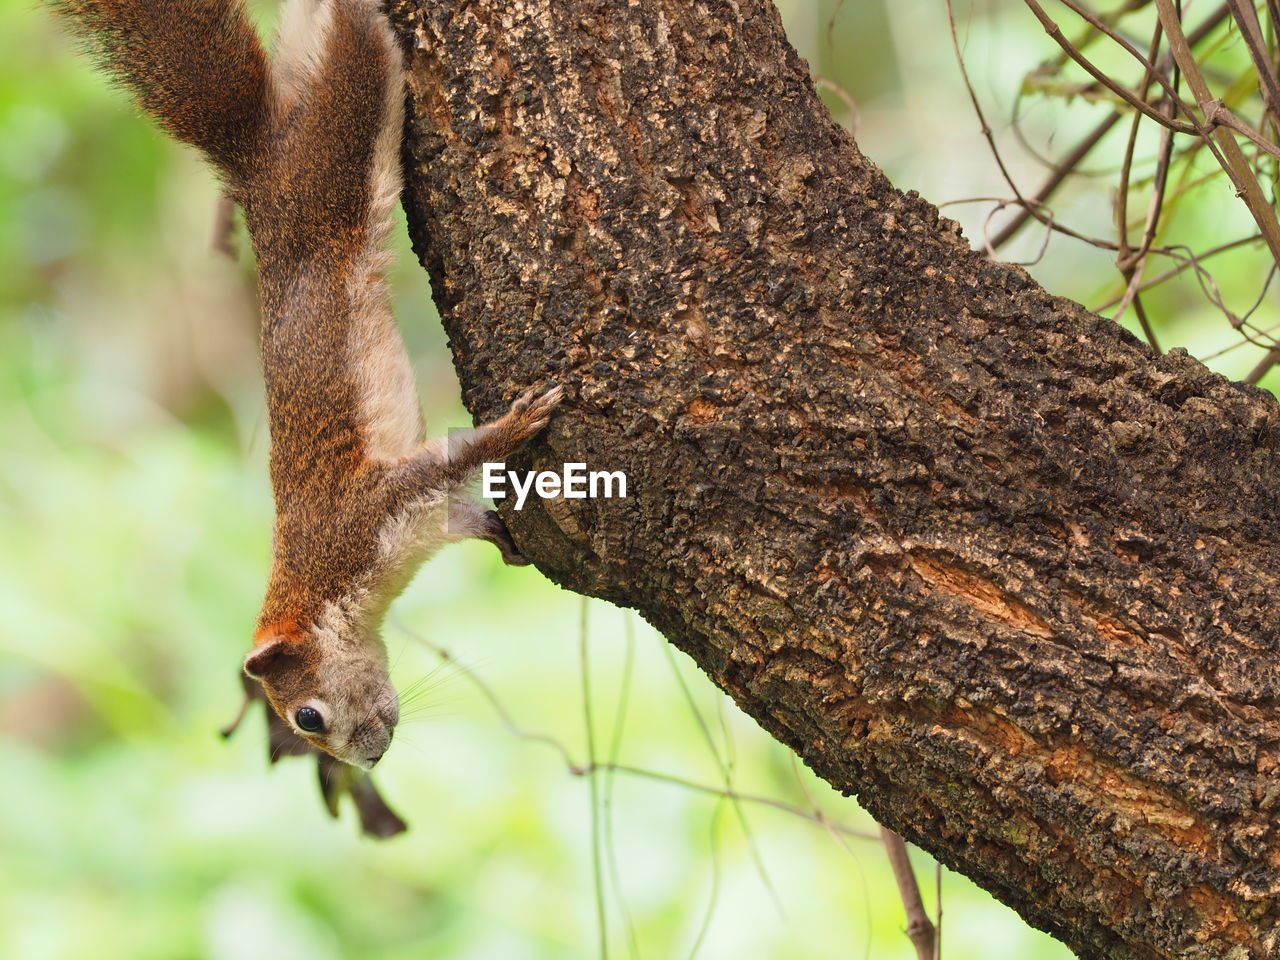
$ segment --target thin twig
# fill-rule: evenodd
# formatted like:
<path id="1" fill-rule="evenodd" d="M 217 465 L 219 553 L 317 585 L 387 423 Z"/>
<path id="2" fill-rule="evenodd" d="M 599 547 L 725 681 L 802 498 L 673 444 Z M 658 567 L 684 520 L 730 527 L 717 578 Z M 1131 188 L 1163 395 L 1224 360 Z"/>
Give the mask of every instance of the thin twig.
<path id="1" fill-rule="evenodd" d="M 877 840 L 876 835 L 831 820 L 819 809 L 808 810 L 770 797 L 709 786 L 682 777 L 611 762 L 583 765 L 576 762 L 567 748 L 558 740 L 550 735 L 527 731 L 516 723 L 495 692 L 480 676 L 459 662 L 449 651 L 409 628 L 393 616 L 390 621 L 399 630 L 454 666 L 460 675 L 476 688 L 497 715 L 509 734 L 518 739 L 544 744 L 554 748 L 564 762 L 566 770 L 573 776 L 590 776 L 597 772 L 610 771 L 686 788 L 701 793 L 779 810 L 847 837 L 866 840 Z"/>
<path id="2" fill-rule="evenodd" d="M 1155 65 L 1154 58 L 1144 56 L 1135 45 L 1103 22 L 1090 11 L 1073 0 L 1060 0 L 1064 5 L 1113 41 L 1138 62 L 1144 69 L 1148 77 L 1161 85 L 1164 90 L 1165 97 L 1184 112 L 1188 117 L 1194 120 L 1194 109 L 1178 97 L 1176 88 L 1164 78 L 1164 72 Z M 1171 121 L 1173 116 L 1166 116 L 1165 119 Z M 1145 103 L 1145 94 L 1139 99 Z"/>
<path id="3" fill-rule="evenodd" d="M 1117 109 L 1102 121 L 1073 148 L 1053 169 L 1050 176 L 1033 197 L 1036 202 L 1043 203 L 1051 197 L 1069 174 L 1078 166 L 1093 148 L 1114 126 L 1123 114 Z M 1194 48 L 1230 15 L 1229 3 L 1224 2 L 1212 11 L 1188 36 L 1188 42 Z M 1025 208 L 1021 208 L 1016 216 L 990 240 L 991 247 L 998 249 L 1010 240 L 1033 215 Z M 1172 55 L 1166 51 L 1158 60 L 1154 60 L 1156 71 L 1161 75 L 1167 72 L 1172 62 Z M 1146 5 L 1151 0 L 1135 0 L 1120 11 L 1128 12 Z"/>
<path id="4" fill-rule="evenodd" d="M 1235 116 L 1222 100 L 1197 99 L 1204 121 L 1199 124 L 1181 121 L 1153 110 L 1146 102 L 1116 82 L 1087 58 L 1067 40 L 1058 26 L 1035 0 L 1024 0 L 1050 36 L 1082 67 L 1101 84 L 1152 120 L 1177 132 L 1207 136 L 1218 133 L 1224 126 L 1244 136 L 1273 156 L 1280 158 L 1280 148 L 1266 140 L 1259 132 Z M 1146 67 L 1152 66 L 1131 43 L 1109 28 L 1101 27 L 1103 31 Z M 1182 101 L 1160 75 L 1154 77 L 1166 88 L 1166 94 L 1179 110 L 1194 119 L 1195 113 L 1191 106 Z M 1061 0 L 1064 4 L 1092 24 L 1098 19 L 1071 0 Z M 1175 55 L 1183 69 L 1187 69 L 1174 38 L 1170 35 Z M 1162 12 L 1161 20 L 1167 35 L 1170 29 Z M 1167 4 L 1166 0 L 1158 0 L 1157 7 L 1162 10 Z M 1176 27 L 1185 47 L 1186 37 Z M 1190 56 L 1189 46 L 1185 53 Z"/>
<path id="5" fill-rule="evenodd" d="M 518 725 L 492 688 L 473 671 L 455 658 L 450 651 L 412 630 L 392 615 L 391 622 L 397 629 L 429 649 L 442 660 L 452 664 L 457 671 L 474 686 L 494 711 L 510 735 L 518 739 L 542 744 L 551 748 L 559 754 L 566 767 L 572 770 L 579 768 L 562 742 L 547 734 L 528 731 Z"/>
<path id="6" fill-rule="evenodd" d="M 915 947 L 918 960 L 935 960 L 935 925 L 929 918 L 923 904 L 919 888 L 905 843 L 899 835 L 881 825 L 880 834 L 902 899 L 908 922 L 906 932 Z"/>
<path id="7" fill-rule="evenodd" d="M 1280 347 L 1273 347 L 1243 380 L 1246 384 L 1257 384 L 1280 360 Z"/>
<path id="8" fill-rule="evenodd" d="M 879 839 L 876 835 L 831 820 L 816 808 L 812 811 L 767 796 L 745 793 L 699 783 L 680 776 L 619 764 L 601 763 L 593 765 L 569 768 L 569 772 L 576 776 L 588 776 L 599 771 L 610 771 L 683 788 L 714 797 L 768 807 L 791 815 L 846 837 L 870 841 Z"/>
<path id="9" fill-rule="evenodd" d="M 1201 129 L 1195 125 L 1165 117 L 1154 110 L 1143 100 L 1121 85 L 1117 83 L 1078 51 L 1063 34 L 1061 29 L 1036 0 L 1024 0 L 1050 37 L 1080 66 L 1101 84 L 1134 108 L 1156 122 L 1182 133 L 1199 134 Z M 1141 59 L 1141 54 L 1135 54 Z"/>
<path id="10" fill-rule="evenodd" d="M 1169 269 L 1143 282 L 1137 292 L 1144 292 L 1194 267 L 1198 270 L 1205 269 L 1198 264 L 1206 259 L 1251 243 L 1255 243 L 1263 238 L 1259 233 L 1224 243 L 1198 255 L 1191 254 L 1181 255 L 1175 252 L 1176 248 L 1168 247 L 1153 248 L 1152 253 L 1175 258 L 1181 261 L 1178 266 Z M 1117 304 L 1123 295 L 1122 293 L 1092 307 L 1093 312 L 1102 312 Z"/>
<path id="11" fill-rule="evenodd" d="M 934 877 L 935 887 L 935 923 L 934 954 L 932 960 L 941 960 L 941 950 L 943 931 L 942 869 L 942 863 L 935 861 Z"/>
<path id="12" fill-rule="evenodd" d="M 1115 125 L 1121 117 L 1120 111 L 1114 111 L 1101 122 L 1055 165 L 1050 175 L 1031 198 L 1032 203 L 1043 204 L 1052 197 L 1059 187 Z M 997 250 L 1010 240 L 1033 215 L 1024 205 L 1018 211 L 1017 215 L 1001 228 L 989 242 L 990 247 Z"/>
<path id="13" fill-rule="evenodd" d="M 603 799 L 606 852 L 612 887 L 627 931 L 630 956 L 635 960 L 640 954 L 636 928 L 624 891 L 614 838 L 613 804 L 615 780 L 614 772 L 611 768 L 605 773 Z M 629 707 L 635 657 L 635 633 L 631 613 L 623 611 L 625 655 L 611 736 L 608 764 L 618 764 Z"/>
<path id="14" fill-rule="evenodd" d="M 702 922 L 688 954 L 687 960 L 695 960 L 708 934 L 718 906 L 722 887 L 722 865 L 720 852 L 719 823 L 724 801 L 723 797 L 718 800 L 710 821 L 710 848 L 712 868 L 711 888 Z"/>
<path id="15" fill-rule="evenodd" d="M 1161 151 L 1154 182 L 1154 189 L 1150 200 L 1144 233 L 1138 250 L 1129 254 L 1123 254 L 1118 259 L 1118 265 L 1127 281 L 1127 290 L 1112 318 L 1118 322 L 1128 306 L 1132 302 L 1145 336 L 1152 348 L 1158 353 L 1162 352 L 1138 292 L 1149 256 L 1163 206 L 1172 148 L 1172 133 L 1166 129 L 1161 131 L 1162 137 Z M 1125 236 L 1123 223 L 1120 236 Z"/>
<path id="16" fill-rule="evenodd" d="M 1215 125 L 1211 134 L 1221 149 L 1223 167 L 1247 205 L 1276 262 L 1280 263 L 1280 224 L 1239 145 L 1230 130 Z M 1223 108 L 1220 100 L 1214 99 L 1187 43 L 1173 0 L 1155 0 L 1158 14 L 1176 60 L 1208 124 L 1220 121 L 1217 115 Z"/>
<path id="17" fill-rule="evenodd" d="M 815 77 L 815 85 L 820 90 L 827 90 L 834 94 L 844 105 L 850 114 L 849 132 L 856 137 L 859 133 L 861 114 L 856 102 L 852 96 L 843 88 L 834 82 L 824 77 Z"/>
<path id="18" fill-rule="evenodd" d="M 1116 249 L 1115 244 L 1095 238 L 1089 237 L 1056 223 L 1052 217 L 1041 213 L 1037 204 L 1022 195 L 1004 161 L 993 135 L 971 81 L 963 56 L 956 27 L 952 0 L 945 0 L 953 48 L 967 93 L 981 126 L 981 132 L 1006 183 L 1014 194 L 1015 202 L 1051 231 L 1060 233 L 1104 249 Z M 989 254 L 994 257 L 994 249 L 985 235 L 984 227 L 984 242 L 987 246 Z"/>
<path id="19" fill-rule="evenodd" d="M 1136 254 L 1129 248 L 1127 207 L 1132 166 L 1142 114 L 1134 113 L 1122 165 L 1118 201 L 1117 225 L 1120 248 L 1117 265 L 1127 280 L 1127 289 L 1112 320 L 1119 322 L 1130 302 L 1135 300 L 1135 309 L 1148 342 L 1157 353 L 1162 352 L 1153 328 L 1137 295 L 1137 287 L 1141 282 L 1157 223 L 1162 207 L 1172 145 L 1172 133 L 1166 128 L 1161 131 L 1162 139 L 1160 157 L 1154 179 L 1154 188 L 1149 205 L 1142 241 Z M 1162 34 L 1158 24 L 1154 29 L 1149 47 L 1148 62 L 1155 64 Z M 1154 68 L 1148 68 L 1139 87 L 1142 96 L 1146 97 L 1153 79 L 1152 72 Z M 1176 91 L 1176 74 L 1173 82 Z"/>
<path id="20" fill-rule="evenodd" d="M 996 143 L 969 76 L 962 52 L 956 27 L 952 0 L 945 0 L 952 44 L 965 87 L 981 126 L 981 132 L 988 144 L 1001 175 L 1021 206 L 1043 223 L 1044 219 L 1022 195 L 1005 164 Z"/>
<path id="21" fill-rule="evenodd" d="M 608 960 L 608 933 L 602 849 L 602 828 L 598 777 L 589 777 L 591 847 L 595 903 L 598 929 L 599 954 L 602 960 Z M 588 600 L 585 596 L 580 599 L 579 634 L 579 652 L 585 740 L 589 767 L 596 764 L 595 737 L 591 689 L 588 628 Z"/>
<path id="22" fill-rule="evenodd" d="M 1266 42 L 1258 19 L 1257 12 L 1251 0 L 1247 3 L 1242 0 L 1228 0 L 1235 20 L 1240 25 L 1240 30 L 1260 81 L 1260 88 L 1265 101 L 1273 113 L 1280 112 L 1280 83 L 1267 51 Z"/>
<path id="23" fill-rule="evenodd" d="M 659 638 L 671 670 L 682 692 L 687 705 L 718 768 L 726 791 L 732 789 L 733 774 L 732 763 L 721 757 L 709 727 L 677 663 L 672 645 Z M 770 877 L 759 848 L 741 805 L 734 801 L 733 808 L 740 825 L 758 875 L 781 915 L 785 917 L 785 911 L 780 897 Z M 726 731 L 726 745 L 731 747 Z"/>
<path id="24" fill-rule="evenodd" d="M 1207 365 L 1210 361 L 1218 359 L 1243 347 L 1252 345 L 1248 339 L 1242 339 L 1214 352 L 1209 354 L 1198 356 L 1197 359 L 1203 364 Z M 1280 324 L 1275 324 L 1260 332 L 1264 335 L 1270 335 L 1280 331 Z"/>

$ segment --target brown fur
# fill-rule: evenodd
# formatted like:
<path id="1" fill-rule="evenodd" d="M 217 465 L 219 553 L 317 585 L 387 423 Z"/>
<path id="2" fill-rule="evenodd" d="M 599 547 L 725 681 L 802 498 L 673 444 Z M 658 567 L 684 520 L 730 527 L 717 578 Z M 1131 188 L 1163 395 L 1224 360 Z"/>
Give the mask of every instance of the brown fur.
<path id="1" fill-rule="evenodd" d="M 265 54 L 238 0 L 149 0 L 52 0 L 51 8 L 67 18 L 103 65 L 135 95 L 139 103 L 178 139 L 200 148 L 233 183 L 242 183 L 259 162 L 269 128 L 269 79 Z"/>
<path id="2" fill-rule="evenodd" d="M 385 650 L 377 632 L 384 609 L 431 552 L 452 540 L 475 536 L 497 544 L 508 563 L 523 562 L 499 520 L 458 493 L 486 460 L 504 460 L 545 426 L 561 395 L 559 388 L 518 398 L 507 415 L 459 440 L 425 443 L 412 372 L 395 326 L 381 274 L 387 259 L 381 248 L 399 185 L 398 148 L 403 95 L 401 53 L 374 0 L 290 0 L 282 22 L 297 34 L 282 38 L 270 67 L 239 0 L 54 0 L 54 6 L 91 42 L 108 68 L 173 135 L 200 148 L 223 174 L 230 195 L 242 205 L 258 261 L 264 314 L 263 353 L 271 443 L 270 469 L 277 510 L 270 581 L 245 669 L 257 681 L 280 718 L 309 743 L 349 763 L 369 767 L 385 752 L 398 718 L 398 701 L 387 679 Z M 324 714 L 326 730 L 314 735 L 297 726 L 297 710 L 305 705 Z"/>

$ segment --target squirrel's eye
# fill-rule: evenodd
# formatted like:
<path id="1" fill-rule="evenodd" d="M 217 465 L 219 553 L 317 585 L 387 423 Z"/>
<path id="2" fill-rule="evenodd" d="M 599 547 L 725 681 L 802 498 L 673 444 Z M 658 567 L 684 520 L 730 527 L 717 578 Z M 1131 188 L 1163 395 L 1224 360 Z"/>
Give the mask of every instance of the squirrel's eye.
<path id="1" fill-rule="evenodd" d="M 310 706 L 303 706 L 298 709 L 295 715 L 297 726 L 302 730 L 309 733 L 318 733 L 324 730 L 324 722 L 320 712 Z"/>

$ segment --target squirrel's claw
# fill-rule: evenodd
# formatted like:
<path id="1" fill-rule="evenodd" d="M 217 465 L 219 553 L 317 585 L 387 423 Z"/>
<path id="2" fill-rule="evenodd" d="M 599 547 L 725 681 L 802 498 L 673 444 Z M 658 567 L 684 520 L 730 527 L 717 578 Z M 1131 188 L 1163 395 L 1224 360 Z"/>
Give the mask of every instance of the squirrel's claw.
<path id="1" fill-rule="evenodd" d="M 512 405 L 507 415 L 498 422 L 503 423 L 517 434 L 521 443 L 535 435 L 548 425 L 552 413 L 564 397 L 564 387 L 556 384 L 539 396 L 537 392 L 539 388 L 534 388 L 521 395 Z"/>

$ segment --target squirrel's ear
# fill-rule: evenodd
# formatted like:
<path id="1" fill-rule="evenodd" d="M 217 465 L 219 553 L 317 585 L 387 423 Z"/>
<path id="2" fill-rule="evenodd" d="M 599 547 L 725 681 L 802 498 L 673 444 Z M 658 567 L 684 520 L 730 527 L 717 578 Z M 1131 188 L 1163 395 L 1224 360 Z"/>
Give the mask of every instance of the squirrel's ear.
<path id="1" fill-rule="evenodd" d="M 286 642 L 283 637 L 277 636 L 253 648 L 246 657 L 244 663 L 244 671 L 247 676 L 260 681 L 266 679 L 280 664 L 283 659 L 287 655 Z"/>

